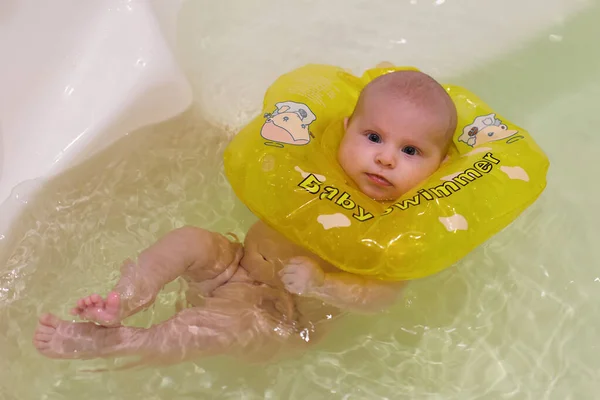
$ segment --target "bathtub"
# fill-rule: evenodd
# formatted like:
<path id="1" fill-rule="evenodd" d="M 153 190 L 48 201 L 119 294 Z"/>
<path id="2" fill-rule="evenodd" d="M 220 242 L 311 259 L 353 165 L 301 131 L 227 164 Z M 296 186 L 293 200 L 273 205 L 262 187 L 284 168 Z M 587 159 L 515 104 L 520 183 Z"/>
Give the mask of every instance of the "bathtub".
<path id="1" fill-rule="evenodd" d="M 600 222 L 593 201 L 599 190 L 591 183 L 599 166 L 593 150 L 600 142 L 590 131 L 597 119 L 591 103 L 599 93 L 600 54 L 593 39 L 581 50 L 573 44 L 600 33 L 595 23 L 600 16 L 599 5 L 583 0 L 522 1 L 440 0 L 371 1 L 349 0 L 279 2 L 272 0 L 179 0 L 82 2 L 74 0 L 4 0 L 0 5 L 0 232 L 0 254 L 28 254 L 21 237 L 33 237 L 52 250 L 44 263 L 42 253 L 0 267 L 0 334 L 8 339 L 0 347 L 2 371 L 13 370 L 0 380 L 0 392 L 7 398 L 40 398 L 42 394 L 76 398 L 78 389 L 104 396 L 107 390 L 118 398 L 149 398 L 149 393 L 168 398 L 205 395 L 211 398 L 412 398 L 588 398 L 599 378 L 592 368 L 600 353 L 590 335 L 598 331 L 600 273 L 577 266 L 597 262 L 589 251 Z M 55 363 L 41 358 L 31 349 L 29 337 L 37 313 L 50 306 L 67 315 L 61 288 L 49 289 L 46 282 L 75 288 L 68 301 L 86 293 L 86 284 L 99 291 L 108 289 L 101 278 L 132 248 L 143 248 L 163 227 L 149 223 L 139 228 L 146 215 L 125 215 L 126 225 L 111 239 L 115 249 L 105 247 L 100 236 L 63 255 L 35 227 L 35 219 L 23 210 L 56 182 L 64 188 L 92 166 L 101 174 L 103 161 L 121 146 L 133 149 L 129 135 L 147 135 L 159 144 L 161 134 L 184 127 L 196 117 L 212 135 L 207 141 L 218 143 L 218 133 L 233 133 L 259 112 L 264 91 L 278 75 L 309 62 L 341 65 L 358 74 L 381 61 L 416 66 L 443 82 L 465 85 L 519 125 L 525 126 L 546 150 L 553 165 L 546 193 L 524 216 L 452 271 L 416 283 L 388 317 L 350 317 L 343 330 L 356 333 L 326 341 L 318 351 L 262 369 L 220 361 L 201 361 L 170 369 L 152 369 L 102 377 L 81 375 L 76 362 L 52 373 Z M 219 219 L 250 218 L 224 193 Z M 94 277 L 91 283 L 81 276 L 72 282 L 56 264 L 71 262 Z M 561 132 L 566 130 L 585 146 L 565 147 Z M 81 255 L 97 244 L 104 258 L 91 261 Z M 185 222 L 174 206 L 163 210 L 174 224 Z M 216 216 L 194 215 L 191 220 L 209 227 Z M 549 244 L 543 252 L 535 238 L 545 235 Z M 26 381 L 22 378 L 33 364 L 37 376 Z M 219 162 L 207 147 L 199 155 Z M 169 148 L 163 159 L 177 158 L 177 151 Z M 134 229 L 136 244 L 123 244 Z M 165 184 L 173 197 L 186 194 Z M 561 227 L 557 234 L 547 233 L 552 224 Z M 588 160 L 585 167 L 573 166 L 579 159 Z M 202 179 L 216 172 L 208 169 Z"/>
<path id="2" fill-rule="evenodd" d="M 92 3 L 64 0 L 46 4 L 25 0 L 10 0 L 0 5 L 0 46 L 4 60 L 0 69 L 0 203 L 4 203 L 0 219 L 0 236 L 21 207 L 45 179 L 69 168 L 106 147 L 131 130 L 169 118 L 188 107 L 192 97 L 190 87 L 171 51 L 175 38 L 175 23 L 181 2 L 177 0 L 168 2 L 137 2 L 119 1 Z"/>

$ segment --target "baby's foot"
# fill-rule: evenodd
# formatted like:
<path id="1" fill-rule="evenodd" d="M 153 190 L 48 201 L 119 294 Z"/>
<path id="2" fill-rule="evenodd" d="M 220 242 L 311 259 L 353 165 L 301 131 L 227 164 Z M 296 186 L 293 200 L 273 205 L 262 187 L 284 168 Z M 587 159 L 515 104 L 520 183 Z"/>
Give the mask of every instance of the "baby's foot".
<path id="1" fill-rule="evenodd" d="M 51 358 L 74 359 L 94 358 L 100 355 L 103 342 L 106 342 L 106 335 L 109 331 L 121 328 L 107 328 L 96 325 L 92 323 L 73 323 L 61 320 L 52 314 L 45 314 L 40 317 L 33 339 L 33 344 L 41 354 Z"/>
<path id="2" fill-rule="evenodd" d="M 120 297 L 118 293 L 113 291 L 109 293 L 104 300 L 100 295 L 95 294 L 79 299 L 76 307 L 71 310 L 71 314 L 79 316 L 81 319 L 94 322 L 104 326 L 116 326 L 120 325 Z"/>

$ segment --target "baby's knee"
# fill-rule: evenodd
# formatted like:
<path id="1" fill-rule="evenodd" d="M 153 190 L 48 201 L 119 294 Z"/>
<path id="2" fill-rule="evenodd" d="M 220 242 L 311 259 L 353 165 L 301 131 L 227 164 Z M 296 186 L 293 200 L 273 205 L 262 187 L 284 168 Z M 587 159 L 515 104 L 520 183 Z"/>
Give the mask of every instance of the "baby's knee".
<path id="1" fill-rule="evenodd" d="M 207 249 L 211 249 L 217 252 L 214 256 L 218 258 L 229 258 L 239 256 L 240 258 L 243 250 L 242 245 L 239 241 L 232 241 L 225 236 L 217 232 L 210 231 L 205 229 L 193 226 L 184 226 L 173 230 L 174 234 L 180 237 L 183 242 L 195 244 L 204 250 L 201 252 L 206 255 L 212 253 Z"/>

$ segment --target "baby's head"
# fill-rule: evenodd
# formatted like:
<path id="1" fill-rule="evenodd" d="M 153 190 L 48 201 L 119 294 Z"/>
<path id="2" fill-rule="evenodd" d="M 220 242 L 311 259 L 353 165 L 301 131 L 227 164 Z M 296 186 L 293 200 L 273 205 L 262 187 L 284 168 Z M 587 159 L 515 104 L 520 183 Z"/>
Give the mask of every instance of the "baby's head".
<path id="1" fill-rule="evenodd" d="M 338 150 L 338 161 L 345 172 L 363 193 L 376 200 L 392 200 L 397 199 L 424 180 L 438 169 L 448 152 L 457 125 L 457 113 L 453 102 L 442 86 L 426 74 L 416 71 L 409 70 L 389 73 L 374 79 L 363 90 L 359 98 L 352 116 L 344 121 L 345 133 Z"/>

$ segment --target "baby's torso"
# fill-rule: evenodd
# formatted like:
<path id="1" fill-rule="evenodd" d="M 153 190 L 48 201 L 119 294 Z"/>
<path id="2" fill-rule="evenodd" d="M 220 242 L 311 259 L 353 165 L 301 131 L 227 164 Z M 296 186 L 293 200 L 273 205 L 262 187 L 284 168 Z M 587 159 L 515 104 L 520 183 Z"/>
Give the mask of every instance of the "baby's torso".
<path id="1" fill-rule="evenodd" d="M 284 266 L 285 262 L 293 257 L 302 256 L 309 257 L 318 263 L 325 272 L 334 272 L 338 270 L 330 264 L 326 262 L 319 257 L 296 245 L 279 233 L 260 221 L 252 226 L 247 234 L 244 245 L 244 255 L 241 260 L 240 265 L 254 281 L 261 282 L 279 290 L 286 291 L 280 279 L 278 274 Z M 297 313 L 302 321 L 309 325 L 325 320 L 329 320 L 340 314 L 340 310 L 317 299 L 293 295 Z"/>

